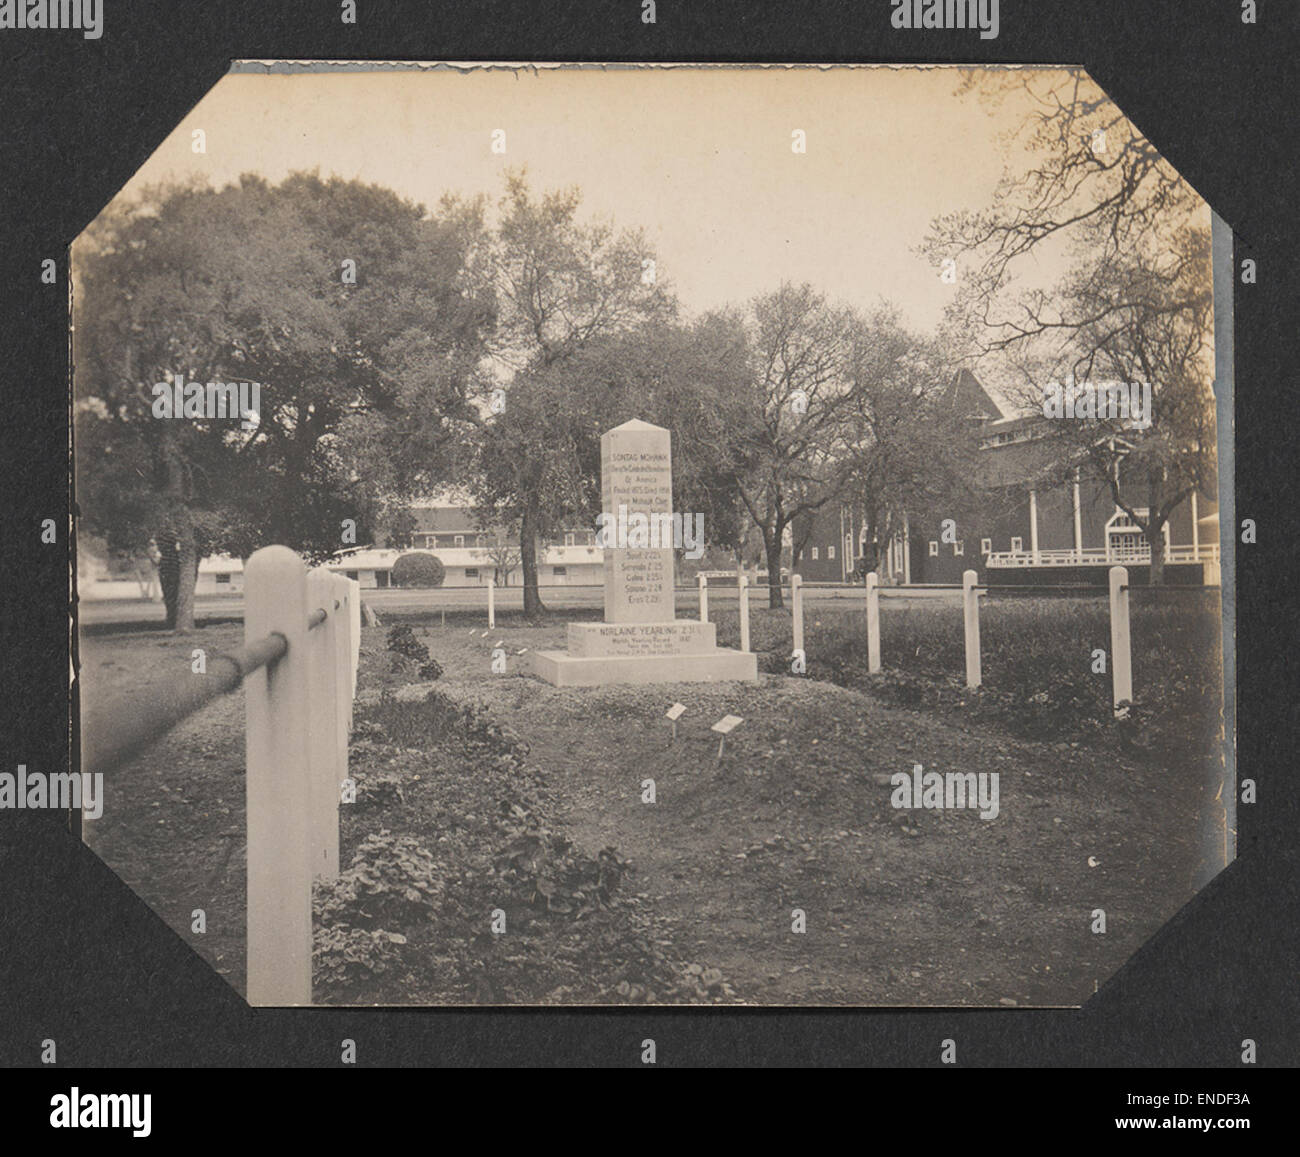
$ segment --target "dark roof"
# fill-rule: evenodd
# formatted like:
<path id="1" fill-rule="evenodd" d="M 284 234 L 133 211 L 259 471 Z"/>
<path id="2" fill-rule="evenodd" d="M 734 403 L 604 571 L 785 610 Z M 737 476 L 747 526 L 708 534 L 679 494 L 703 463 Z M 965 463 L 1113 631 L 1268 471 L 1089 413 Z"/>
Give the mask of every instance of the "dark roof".
<path id="1" fill-rule="evenodd" d="M 426 533 L 432 532 L 449 533 L 476 532 L 480 530 L 474 519 L 472 509 L 466 506 L 441 506 L 439 507 L 415 507 L 411 511 L 415 519 L 415 531 Z"/>
<path id="2" fill-rule="evenodd" d="M 997 420 L 1004 416 L 1000 408 L 968 368 L 963 367 L 956 372 L 952 381 L 945 391 L 942 400 L 944 405 L 956 412 L 958 417 Z"/>

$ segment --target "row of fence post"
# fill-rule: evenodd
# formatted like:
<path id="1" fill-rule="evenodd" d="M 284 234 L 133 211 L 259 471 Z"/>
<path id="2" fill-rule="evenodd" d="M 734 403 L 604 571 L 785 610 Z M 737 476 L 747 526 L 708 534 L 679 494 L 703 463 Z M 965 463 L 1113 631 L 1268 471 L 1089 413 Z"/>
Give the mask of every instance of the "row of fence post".
<path id="1" fill-rule="evenodd" d="M 1129 624 L 1128 571 L 1123 567 L 1112 567 L 1109 574 L 1113 705 L 1116 715 L 1125 715 L 1132 698 L 1131 643 Z M 966 684 L 969 689 L 978 689 L 982 682 L 982 666 L 978 599 L 987 589 L 979 587 L 977 571 L 968 570 L 963 573 L 962 591 Z M 875 572 L 866 575 L 866 608 L 868 672 L 874 674 L 881 670 L 880 648 L 879 581 Z M 804 652 L 803 579 L 796 574 L 790 577 L 792 612 L 792 651 Z M 739 606 L 740 651 L 750 651 L 748 575 L 737 574 Z M 709 622 L 708 577 L 700 574 L 697 578 L 700 622 Z M 495 628 L 495 583 L 488 580 L 488 628 Z M 354 645 L 359 636 L 358 630 L 354 635 Z"/>
<path id="2" fill-rule="evenodd" d="M 253 553 L 245 569 L 245 636 L 247 644 L 271 634 L 283 635 L 288 647 L 282 657 L 245 678 L 247 775 L 247 1000 L 253 1005 L 310 1005 L 312 993 L 312 882 L 315 877 L 334 878 L 339 872 L 339 801 L 348 772 L 348 743 L 359 656 L 361 610 L 358 583 L 322 568 L 308 569 L 300 557 L 284 546 L 271 546 Z"/>
<path id="3" fill-rule="evenodd" d="M 1109 602 L 1111 639 L 1112 703 L 1116 716 L 1125 716 L 1133 696 L 1129 612 L 1129 585 L 1127 568 L 1116 566 L 1109 571 Z M 979 586 L 977 571 L 968 570 L 963 573 L 962 591 L 966 684 L 969 689 L 978 689 L 982 682 L 979 606 L 979 597 L 986 589 Z M 878 575 L 870 572 L 866 577 L 866 611 L 868 671 L 873 674 L 881 671 Z M 792 621 L 792 652 L 804 652 L 803 581 L 798 574 L 790 578 Z M 749 651 L 749 613 L 746 577 L 739 578 L 741 651 Z M 707 578 L 699 576 L 700 621 L 708 621 Z"/>

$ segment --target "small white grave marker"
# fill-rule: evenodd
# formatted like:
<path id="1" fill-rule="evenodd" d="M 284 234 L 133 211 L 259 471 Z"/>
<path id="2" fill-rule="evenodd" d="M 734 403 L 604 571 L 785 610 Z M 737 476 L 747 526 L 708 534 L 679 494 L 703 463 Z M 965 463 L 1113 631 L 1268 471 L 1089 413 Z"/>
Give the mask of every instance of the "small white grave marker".
<path id="1" fill-rule="evenodd" d="M 666 713 L 666 718 L 670 720 L 672 725 L 672 739 L 675 741 L 677 737 L 677 721 L 684 712 L 685 708 L 684 704 L 679 702 L 673 704 Z"/>
<path id="2" fill-rule="evenodd" d="M 724 754 L 726 736 L 740 724 L 744 722 L 743 718 L 728 714 L 712 726 L 711 730 L 720 734 L 720 739 L 717 757 L 719 762 Z"/>

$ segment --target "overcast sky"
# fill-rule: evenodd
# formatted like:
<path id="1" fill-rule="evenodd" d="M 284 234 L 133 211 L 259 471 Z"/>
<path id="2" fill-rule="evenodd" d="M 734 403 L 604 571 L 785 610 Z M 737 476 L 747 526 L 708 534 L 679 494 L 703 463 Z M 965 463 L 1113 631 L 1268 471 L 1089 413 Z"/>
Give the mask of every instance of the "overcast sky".
<path id="1" fill-rule="evenodd" d="M 686 68 L 428 70 L 228 75 L 194 109 L 125 188 L 200 173 L 219 186 L 251 171 L 275 181 L 301 168 L 379 183 L 432 208 L 444 191 L 500 196 L 504 169 L 526 166 L 535 190 L 578 184 L 584 211 L 645 229 L 659 255 L 659 268 L 690 313 L 745 300 L 787 279 L 810 282 L 830 296 L 864 308 L 888 298 L 917 329 L 934 328 L 953 289 L 913 251 L 936 214 L 988 205 L 1005 164 L 1018 171 L 1025 159 L 999 139 L 1024 116 L 1026 104 L 1013 96 L 994 111 L 974 96 L 953 96 L 961 75 L 952 68 Z M 805 132 L 808 152 L 796 155 L 790 146 L 795 128 Z M 491 133 L 505 130 L 506 154 L 491 152 Z M 190 149 L 195 128 L 206 132 L 206 154 Z M 1038 274 L 1054 280 L 1050 254 Z"/>

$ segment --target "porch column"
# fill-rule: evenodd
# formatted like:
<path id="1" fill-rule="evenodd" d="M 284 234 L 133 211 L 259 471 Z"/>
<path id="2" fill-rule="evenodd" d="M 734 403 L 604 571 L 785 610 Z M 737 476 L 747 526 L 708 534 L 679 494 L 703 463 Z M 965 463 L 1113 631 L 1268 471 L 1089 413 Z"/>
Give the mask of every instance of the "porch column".
<path id="1" fill-rule="evenodd" d="M 1082 546 L 1080 479 L 1080 471 L 1076 467 L 1072 488 L 1074 548 L 1077 562 L 1081 556 Z"/>
<path id="2" fill-rule="evenodd" d="M 1198 499 L 1196 490 L 1193 489 L 1191 495 L 1192 547 L 1193 545 L 1193 561 L 1199 561 L 1199 548 Z"/>
<path id="3" fill-rule="evenodd" d="M 841 581 L 846 582 L 848 578 L 848 572 L 846 569 L 848 565 L 848 561 L 845 556 L 846 553 L 844 549 L 845 541 L 845 508 L 841 505 L 839 511 L 839 519 L 840 527 L 838 551 L 839 551 L 841 564 Z"/>
<path id="4" fill-rule="evenodd" d="M 1040 562 L 1039 553 L 1038 524 L 1036 493 L 1032 488 L 1029 492 L 1030 532 L 1030 539 L 1032 562 L 1036 565 Z"/>

